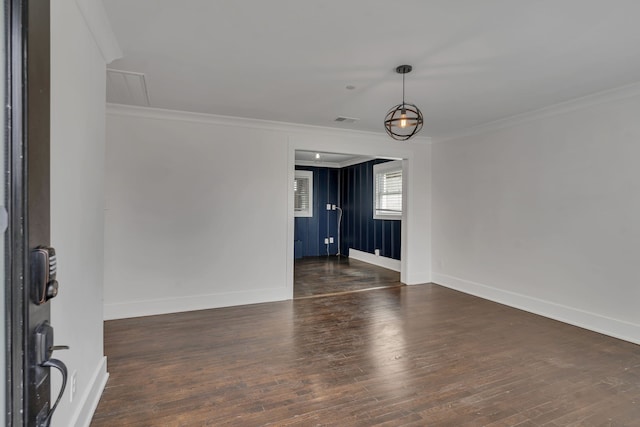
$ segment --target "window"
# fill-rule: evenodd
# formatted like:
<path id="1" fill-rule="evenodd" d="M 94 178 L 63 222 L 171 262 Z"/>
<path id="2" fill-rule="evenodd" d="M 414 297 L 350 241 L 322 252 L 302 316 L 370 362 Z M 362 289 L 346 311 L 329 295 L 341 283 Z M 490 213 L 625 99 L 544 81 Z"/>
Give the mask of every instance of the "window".
<path id="1" fill-rule="evenodd" d="M 296 170 L 295 172 L 294 187 L 294 217 L 313 217 L 313 172 Z"/>
<path id="2" fill-rule="evenodd" d="M 379 219 L 400 220 L 402 216 L 402 161 L 393 161 L 374 165 L 373 169 L 374 183 L 374 212 L 373 219 Z"/>

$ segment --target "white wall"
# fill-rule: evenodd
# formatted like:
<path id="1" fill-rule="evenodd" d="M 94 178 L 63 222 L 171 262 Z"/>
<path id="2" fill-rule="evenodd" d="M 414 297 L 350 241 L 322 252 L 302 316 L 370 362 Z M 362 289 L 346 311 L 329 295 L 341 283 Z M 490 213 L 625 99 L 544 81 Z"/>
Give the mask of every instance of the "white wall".
<path id="1" fill-rule="evenodd" d="M 77 389 L 72 404 L 70 400 L 70 383 L 54 416 L 52 425 L 63 427 L 88 425 L 107 378 L 106 359 L 103 354 L 102 288 L 103 280 L 104 211 L 105 91 L 106 71 L 104 55 L 87 25 L 87 15 L 82 14 L 75 0 L 59 0 L 51 3 L 51 241 L 57 252 L 60 293 L 52 302 L 51 322 L 55 329 L 55 343 L 70 345 L 70 350 L 56 352 L 54 356 L 66 362 L 70 375 L 77 371 Z M 52 398 L 56 397 L 60 386 L 59 375 L 53 370 Z M 82 0 L 83 4 L 99 12 L 101 3 Z"/>
<path id="2" fill-rule="evenodd" d="M 294 149 L 311 149 L 358 154 L 383 155 L 409 158 L 415 170 L 428 168 L 428 147 L 427 143 L 399 144 L 377 135 L 140 108 L 113 106 L 108 109 L 107 129 L 105 260 L 105 318 L 129 317 L 287 299 L 292 297 L 293 266 L 293 194 Z M 411 251 L 423 260 L 429 258 L 427 213 L 415 211 L 411 216 L 413 227 Z M 421 270 L 423 262 L 407 267 L 407 275 L 416 283 L 430 280 Z M 416 204 L 422 207 L 424 196 Z"/>
<path id="3" fill-rule="evenodd" d="M 433 280 L 437 283 L 634 342 L 640 343 L 640 271 L 638 264 L 640 252 L 640 91 L 637 87 L 631 87 L 550 109 L 506 128 L 448 140 L 433 145 Z"/>

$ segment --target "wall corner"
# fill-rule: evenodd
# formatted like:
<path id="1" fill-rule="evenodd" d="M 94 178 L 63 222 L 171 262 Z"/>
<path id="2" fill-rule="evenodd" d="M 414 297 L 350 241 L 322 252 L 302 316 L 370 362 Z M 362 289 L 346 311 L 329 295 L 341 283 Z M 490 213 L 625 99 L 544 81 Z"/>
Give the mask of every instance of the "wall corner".
<path id="1" fill-rule="evenodd" d="M 107 65 L 116 59 L 121 58 L 123 54 L 111 26 L 103 4 L 101 0 L 76 0 L 77 5 Z"/>

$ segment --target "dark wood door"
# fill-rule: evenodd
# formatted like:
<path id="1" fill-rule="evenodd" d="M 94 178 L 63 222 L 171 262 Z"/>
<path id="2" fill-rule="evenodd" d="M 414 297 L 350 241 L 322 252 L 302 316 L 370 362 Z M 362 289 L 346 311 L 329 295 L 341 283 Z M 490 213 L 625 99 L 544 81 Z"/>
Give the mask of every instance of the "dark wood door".
<path id="1" fill-rule="evenodd" d="M 27 20 L 26 25 L 26 87 L 27 91 L 26 126 L 27 216 L 29 258 L 36 247 L 50 247 L 50 49 L 49 0 L 27 0 L 26 5 Z M 50 369 L 39 366 L 38 351 L 42 351 L 36 342 L 36 330 L 50 321 L 50 302 L 37 304 L 35 300 L 40 291 L 34 288 L 33 267 L 29 259 L 27 290 L 27 348 L 26 391 L 27 425 L 39 426 L 48 424 L 47 419 L 51 404 Z"/>
<path id="2" fill-rule="evenodd" d="M 7 35 L 8 39 L 8 122 L 7 161 L 9 181 L 7 185 L 7 203 L 9 215 L 8 243 L 9 271 L 7 276 L 10 293 L 9 364 L 9 425 L 46 427 L 50 424 L 53 405 L 50 388 L 51 366 L 58 369 L 66 376 L 66 369 L 62 363 L 51 359 L 53 348 L 53 329 L 50 324 L 50 301 L 57 293 L 57 283 L 54 279 L 57 268 L 54 251 L 50 249 L 50 11 L 49 0 L 13 0 L 8 3 Z"/>

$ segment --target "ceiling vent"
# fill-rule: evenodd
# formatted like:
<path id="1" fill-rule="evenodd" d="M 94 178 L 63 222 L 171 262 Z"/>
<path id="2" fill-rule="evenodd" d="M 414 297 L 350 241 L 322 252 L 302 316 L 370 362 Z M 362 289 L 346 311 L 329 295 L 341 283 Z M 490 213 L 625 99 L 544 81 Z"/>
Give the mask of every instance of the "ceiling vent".
<path id="1" fill-rule="evenodd" d="M 107 69 L 107 102 L 111 103 L 142 106 L 150 106 L 149 96 L 146 84 L 145 75 L 141 73 L 119 70 Z"/>
<path id="2" fill-rule="evenodd" d="M 358 118 L 354 118 L 348 117 L 340 116 L 335 119 L 335 122 L 350 123 L 354 123 L 359 120 Z"/>

